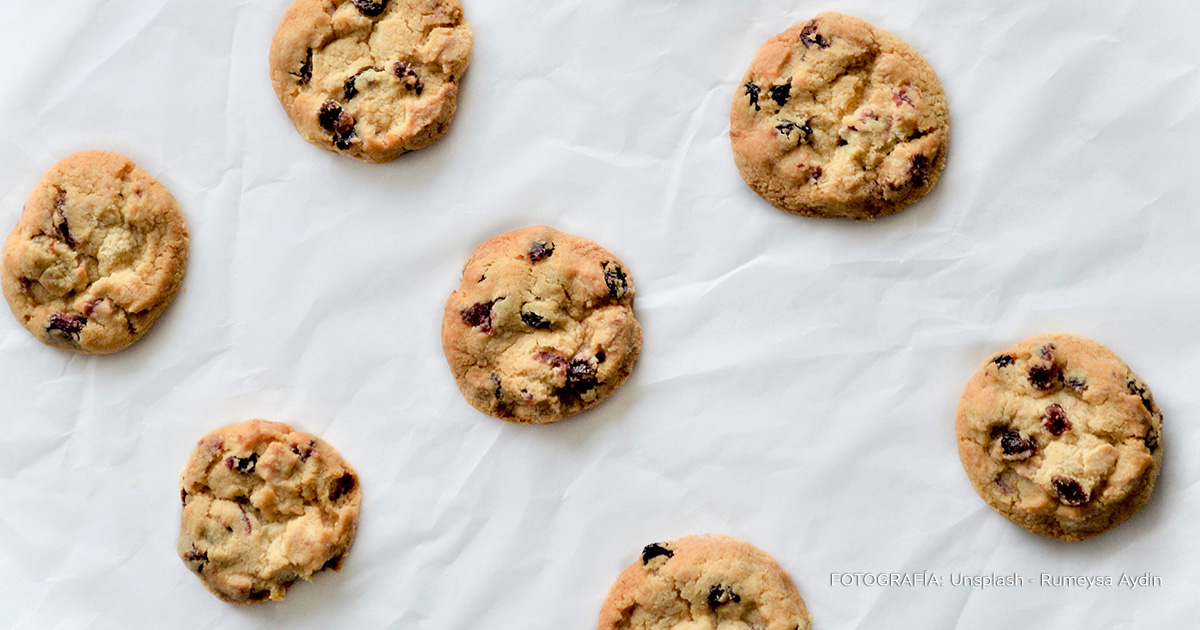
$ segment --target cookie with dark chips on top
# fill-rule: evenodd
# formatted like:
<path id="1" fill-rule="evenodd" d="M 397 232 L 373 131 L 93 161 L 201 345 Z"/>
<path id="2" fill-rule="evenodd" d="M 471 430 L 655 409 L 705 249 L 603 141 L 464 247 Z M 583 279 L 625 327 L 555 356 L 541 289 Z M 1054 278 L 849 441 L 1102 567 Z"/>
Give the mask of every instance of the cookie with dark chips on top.
<path id="1" fill-rule="evenodd" d="M 69 155 L 50 168 L 29 196 L 20 219 L 4 244 L 0 283 L 13 315 L 41 341 L 50 346 L 79 353 L 102 354 L 120 351 L 141 338 L 175 298 L 182 282 L 188 257 L 189 235 L 187 223 L 175 199 L 162 184 L 125 157 L 108 151 L 90 150 Z"/>
<path id="2" fill-rule="evenodd" d="M 931 191 L 946 161 L 949 133 L 947 97 L 934 70 L 911 46 L 894 35 L 857 18 L 829 11 L 771 38 L 760 48 L 738 89 L 731 108 L 731 141 L 737 167 L 744 180 L 758 195 L 782 210 L 806 216 L 868 220 L 895 213 Z"/>
<path id="3" fill-rule="evenodd" d="M 759 630 L 810 630 L 811 619 L 805 603 L 788 574 L 766 553 L 742 540 L 722 535 L 684 536 L 674 541 L 647 545 L 637 560 L 619 576 L 602 605 L 597 630 L 671 630 L 677 628 Z"/>
<path id="4" fill-rule="evenodd" d="M 988 360 L 968 382 L 958 406 L 956 424 L 960 456 L 966 473 L 979 495 L 1006 518 L 1032 532 L 1053 539 L 1076 541 L 1095 536 L 1116 526 L 1141 509 L 1152 494 L 1162 464 L 1162 415 L 1147 385 L 1115 353 L 1094 340 L 1067 334 L 1049 334 L 1032 337 Z"/>
<path id="5" fill-rule="evenodd" d="M 585 239 L 540 225 L 499 235 L 478 246 L 464 266 L 461 287 L 451 294 L 445 306 L 442 333 L 443 348 L 455 379 L 467 401 L 484 413 L 511 421 L 538 424 L 555 422 L 593 407 L 616 389 L 630 374 L 641 352 L 642 331 L 633 311 L 635 288 L 627 267 L 608 251 Z"/>
<path id="6" fill-rule="evenodd" d="M 309 142 L 326 149 L 371 162 L 387 162 L 404 153 L 427 146 L 446 133 L 456 110 L 460 81 L 469 64 L 473 47 L 472 29 L 464 20 L 460 0 L 296 0 L 281 20 L 273 39 L 270 54 L 270 73 L 275 92 L 298 132 Z"/>
<path id="7" fill-rule="evenodd" d="M 356 473 L 326 441 L 282 423 L 252 420 L 214 430 L 201 439 L 187 462 L 181 477 L 182 520 L 177 553 L 213 593 L 229 602 L 243 604 L 282 599 L 288 587 L 298 579 L 309 580 L 312 574 L 327 568 L 338 569 L 353 540 L 360 511 L 361 491 Z"/>

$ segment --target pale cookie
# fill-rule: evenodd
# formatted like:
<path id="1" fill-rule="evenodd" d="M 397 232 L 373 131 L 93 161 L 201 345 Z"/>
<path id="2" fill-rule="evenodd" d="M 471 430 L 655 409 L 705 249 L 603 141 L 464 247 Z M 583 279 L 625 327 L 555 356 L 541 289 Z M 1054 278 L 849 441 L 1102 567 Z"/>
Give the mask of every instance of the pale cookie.
<path id="1" fill-rule="evenodd" d="M 361 493 L 356 473 L 327 442 L 282 423 L 253 420 L 214 430 L 201 439 L 186 463 L 181 479 L 183 510 L 178 552 L 187 566 L 196 573 L 213 593 L 227 601 L 240 604 L 283 599 L 286 589 L 297 579 L 309 580 L 312 574 L 326 568 L 338 569 L 353 540 L 360 511 Z"/>
<path id="2" fill-rule="evenodd" d="M 613 255 L 590 241 L 540 225 L 499 235 L 477 247 L 464 267 L 461 287 L 450 295 L 445 307 L 442 334 L 444 351 L 459 388 L 470 403 L 484 413 L 515 422 L 550 423 L 578 413 L 599 403 L 628 377 L 639 356 L 642 343 L 641 328 L 633 313 L 634 286 L 626 267 Z"/>
<path id="3" fill-rule="evenodd" d="M 736 164 L 745 182 L 770 204 L 789 212 L 807 216 L 870 219 L 895 213 L 931 191 L 946 161 L 949 133 L 947 99 L 935 71 L 911 46 L 890 33 L 857 18 L 829 11 L 803 24 L 799 24 L 770 39 L 756 54 L 732 104 L 730 133 Z"/>
<path id="4" fill-rule="evenodd" d="M 275 92 L 298 132 L 310 143 L 349 156 L 373 162 L 387 162 L 404 153 L 427 146 L 445 133 L 455 113 L 460 81 L 470 61 L 473 47 L 472 28 L 464 22 L 460 0 L 297 0 L 284 15 L 274 35 L 270 53 L 270 73 Z"/>
<path id="5" fill-rule="evenodd" d="M 979 495 L 1002 515 L 1035 534 L 1062 540 L 1080 540 L 1095 536 L 1121 523 L 1144 505 L 1152 494 L 1162 461 L 1162 415 L 1145 383 L 1112 351 L 1091 339 L 1065 334 L 1050 334 L 1033 337 L 987 361 L 968 382 L 957 409 L 956 426 L 960 456 L 967 474 Z"/>
<path id="6" fill-rule="evenodd" d="M 189 247 L 188 227 L 176 201 L 164 186 L 125 157 L 111 152 L 93 150 L 72 154 L 54 165 L 39 182 L 25 204 L 24 211 L 4 245 L 0 281 L 6 299 L 16 319 L 47 345 L 76 352 L 99 354 L 116 352 L 140 339 L 176 296 L 184 275 Z"/>
<path id="7" fill-rule="evenodd" d="M 811 622 L 805 603 L 787 573 L 766 553 L 742 540 L 722 535 L 684 536 L 674 542 L 647 544 L 638 560 L 622 573 L 611 588 L 601 608 L 597 630 L 810 630 Z"/>

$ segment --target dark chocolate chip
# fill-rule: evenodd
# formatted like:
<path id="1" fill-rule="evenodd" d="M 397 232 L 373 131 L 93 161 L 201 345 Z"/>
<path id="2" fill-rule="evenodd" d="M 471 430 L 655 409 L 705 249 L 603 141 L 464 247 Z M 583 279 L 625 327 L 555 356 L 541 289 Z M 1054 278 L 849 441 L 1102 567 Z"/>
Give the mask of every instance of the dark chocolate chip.
<path id="1" fill-rule="evenodd" d="M 1032 386 L 1040 390 L 1045 391 L 1050 390 L 1055 380 L 1055 372 L 1053 366 L 1030 365 L 1029 370 L 1029 380 Z"/>
<path id="2" fill-rule="evenodd" d="M 334 482 L 329 493 L 329 500 L 334 503 L 353 490 L 356 484 L 356 479 L 350 472 L 345 473 Z"/>
<path id="3" fill-rule="evenodd" d="M 1066 505 L 1076 507 L 1086 504 L 1091 499 L 1084 491 L 1083 487 L 1076 481 L 1068 477 L 1058 475 L 1054 475 L 1051 480 L 1052 485 L 1056 494 L 1061 502 Z"/>
<path id="4" fill-rule="evenodd" d="M 319 124 L 324 128 L 332 132 L 334 145 L 339 149 L 346 150 L 350 148 L 352 141 L 357 135 L 354 128 L 355 120 L 353 116 L 334 101 L 330 100 L 322 104 L 318 116 Z"/>
<path id="5" fill-rule="evenodd" d="M 649 563 L 649 561 L 660 556 L 662 557 L 671 558 L 675 554 L 670 550 L 664 547 L 662 543 L 652 543 L 644 547 L 641 557 L 644 565 Z"/>
<path id="6" fill-rule="evenodd" d="M 344 111 L 337 103 L 331 100 L 327 100 L 322 105 L 318 113 L 318 119 L 320 126 L 329 131 L 335 131 L 339 120 Z"/>
<path id="7" fill-rule="evenodd" d="M 789 78 L 787 83 L 772 87 L 769 92 L 771 98 L 780 106 L 785 105 L 790 96 L 791 85 L 790 83 L 791 79 Z"/>
<path id="8" fill-rule="evenodd" d="M 379 15 L 385 10 L 388 0 L 352 0 L 354 4 L 363 15 L 370 17 L 374 17 Z"/>
<path id="9" fill-rule="evenodd" d="M 581 394 L 593 389 L 598 385 L 597 374 L 597 366 L 592 360 L 584 359 L 574 359 L 567 365 L 567 377 L 566 388 L 574 392 Z"/>
<path id="10" fill-rule="evenodd" d="M 483 332 L 488 333 L 492 332 L 493 327 L 492 322 L 492 308 L 495 302 L 500 300 L 494 300 L 489 302 L 477 303 L 461 311 L 461 317 L 463 322 L 468 325 L 474 327 L 479 327 Z"/>
<path id="11" fill-rule="evenodd" d="M 335 134 L 333 138 L 334 146 L 341 150 L 347 150 L 352 146 L 354 138 L 356 138 L 358 133 L 352 128 L 347 134 Z"/>
<path id="12" fill-rule="evenodd" d="M 933 162 L 929 157 L 923 154 L 918 154 L 913 156 L 912 161 L 908 170 L 909 179 L 915 187 L 919 187 L 924 186 L 927 182 L 932 170 Z"/>
<path id="13" fill-rule="evenodd" d="M 298 77 L 300 85 L 306 85 L 311 81 L 313 69 L 313 51 L 310 47 L 307 51 L 305 61 L 302 65 L 298 73 L 292 73 L 293 75 Z"/>
<path id="14" fill-rule="evenodd" d="M 269 598 L 270 594 L 270 590 L 253 590 L 248 594 L 247 599 L 250 601 L 263 601 Z"/>
<path id="15" fill-rule="evenodd" d="M 806 48 L 811 48 L 814 44 L 820 49 L 828 48 L 831 44 L 830 40 L 819 33 L 816 21 L 815 19 L 807 23 L 800 33 L 799 39 Z"/>
<path id="16" fill-rule="evenodd" d="M 1147 387 L 1143 384 L 1136 380 L 1131 379 L 1128 383 L 1127 387 L 1130 394 L 1137 396 L 1140 398 L 1143 405 L 1147 410 L 1153 413 L 1153 407 L 1152 396 Z"/>
<path id="17" fill-rule="evenodd" d="M 75 313 L 54 313 L 49 316 L 47 322 L 47 332 L 56 332 L 73 340 L 77 340 L 80 333 L 87 323 L 87 318 Z"/>
<path id="18" fill-rule="evenodd" d="M 993 358 L 991 362 L 995 364 L 998 368 L 1002 368 L 1011 365 L 1014 361 L 1013 357 L 1005 354 L 1001 354 Z"/>
<path id="19" fill-rule="evenodd" d="M 184 561 L 190 563 L 198 565 L 190 568 L 198 573 L 201 572 L 209 560 L 207 552 L 202 551 L 193 543 L 190 550 L 186 551 L 183 556 Z"/>
<path id="20" fill-rule="evenodd" d="M 756 111 L 760 111 L 761 107 L 759 103 L 759 99 L 761 91 L 760 87 L 752 82 L 748 82 L 744 85 L 745 93 L 749 98 L 749 104 L 754 107 Z"/>
<path id="21" fill-rule="evenodd" d="M 298 446 L 292 446 L 291 450 L 297 455 L 298 462 L 302 464 L 311 456 L 312 449 L 315 447 L 315 442 L 310 441 L 308 445 L 303 450 Z"/>
<path id="22" fill-rule="evenodd" d="M 232 456 L 226 459 L 225 464 L 228 469 L 236 471 L 240 473 L 247 474 L 254 472 L 257 461 L 257 453 L 252 453 L 244 458 Z"/>
<path id="23" fill-rule="evenodd" d="M 615 263 L 609 262 L 603 264 L 605 282 L 609 290 L 609 296 L 614 299 L 620 300 L 625 298 L 628 292 L 628 280 L 626 275 L 621 267 Z"/>
<path id="24" fill-rule="evenodd" d="M 1043 418 L 1043 425 L 1053 436 L 1060 436 L 1064 433 L 1072 429 L 1072 424 L 1067 418 L 1063 407 L 1057 403 L 1053 403 L 1046 408 Z"/>
<path id="25" fill-rule="evenodd" d="M 1002 452 L 1006 459 L 1026 459 L 1034 455 L 1037 450 L 1036 444 L 1032 438 L 1025 438 L 1017 431 L 1010 430 L 1004 432 L 1001 437 L 1000 441 Z"/>
<path id="26" fill-rule="evenodd" d="M 534 241 L 529 248 L 529 257 L 532 262 L 539 262 L 551 256 L 554 250 L 554 244 L 549 241 Z"/>
<path id="27" fill-rule="evenodd" d="M 793 132 L 798 132 L 798 144 L 809 143 L 813 132 L 812 128 L 806 123 L 801 125 L 791 121 L 784 121 L 774 128 L 781 134 L 790 137 Z"/>
<path id="28" fill-rule="evenodd" d="M 61 236 L 68 246 L 74 246 L 76 243 L 71 236 L 67 220 L 65 216 L 66 198 L 66 192 L 63 190 L 59 190 L 52 216 L 54 222 Z"/>
<path id="29" fill-rule="evenodd" d="M 710 588 L 707 598 L 708 605 L 713 608 L 732 602 L 736 603 L 740 601 L 740 597 L 734 592 L 732 588 L 722 585 L 715 585 Z"/>
<path id="30" fill-rule="evenodd" d="M 545 329 L 550 327 L 550 321 L 547 319 L 531 311 L 521 311 L 521 317 L 522 321 L 529 326 L 536 329 Z"/>
<path id="31" fill-rule="evenodd" d="M 401 82 L 408 91 L 414 92 L 418 96 L 422 95 L 423 88 L 423 84 L 419 76 L 409 63 L 398 61 L 393 64 L 393 73 Z"/>

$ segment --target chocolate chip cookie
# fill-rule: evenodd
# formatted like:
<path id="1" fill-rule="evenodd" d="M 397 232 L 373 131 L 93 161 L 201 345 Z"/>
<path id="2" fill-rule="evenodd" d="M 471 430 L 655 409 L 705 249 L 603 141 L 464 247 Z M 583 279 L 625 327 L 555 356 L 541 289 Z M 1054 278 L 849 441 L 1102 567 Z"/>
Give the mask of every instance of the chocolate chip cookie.
<path id="1" fill-rule="evenodd" d="M 184 275 L 190 240 L 186 221 L 170 191 L 127 158 L 107 151 L 92 150 L 72 154 L 51 167 L 33 190 L 16 225 L 4 244 L 0 285 L 14 316 L 40 340 L 50 346 L 81 353 L 103 354 L 119 351 L 141 338 L 176 296 Z"/>
<path id="2" fill-rule="evenodd" d="M 968 382 L 957 409 L 956 426 L 960 456 L 967 474 L 979 495 L 1006 518 L 1034 533 L 1054 539 L 1077 541 L 1095 536 L 1121 523 L 1144 506 L 1152 493 L 1162 463 L 1162 415 L 1146 384 L 1113 352 L 1098 342 L 1074 335 L 1050 334 L 1031 338 L 987 361 Z"/>
<path id="3" fill-rule="evenodd" d="M 354 538 L 361 502 L 361 491 L 356 473 L 327 442 L 282 423 L 252 420 L 214 430 L 201 440 L 187 462 L 181 477 L 182 525 L 177 549 L 185 564 L 200 577 L 213 593 L 231 603 L 244 604 L 270 599 L 282 600 L 289 585 L 326 568 L 338 569 Z"/>
<path id="4" fill-rule="evenodd" d="M 404 153 L 427 146 L 445 133 L 455 113 L 460 81 L 470 61 L 473 47 L 472 29 L 464 20 L 460 0 L 297 0 L 284 15 L 276 31 L 270 53 L 270 74 L 277 96 L 299 133 L 309 142 L 338 153 L 373 162 L 387 162 Z"/>
<path id="5" fill-rule="evenodd" d="M 503 419 L 525 423 L 551 423 L 597 405 L 628 377 L 641 352 L 642 331 L 633 311 L 635 288 L 627 269 L 615 256 L 588 240 L 540 225 L 499 235 L 478 246 L 465 265 L 460 288 L 451 294 L 444 309 L 442 336 L 444 351 L 458 386 L 468 401 L 480 411 Z"/>
<path id="6" fill-rule="evenodd" d="M 932 190 L 946 161 L 949 133 L 946 95 L 934 70 L 911 46 L 890 33 L 855 17 L 827 11 L 768 40 L 756 55 L 733 100 L 730 133 L 736 164 L 744 180 L 755 192 L 776 207 L 799 215 L 870 220 L 897 212 Z"/>
<path id="7" fill-rule="evenodd" d="M 811 620 L 804 602 L 790 578 L 776 562 L 763 551 L 739 539 L 719 535 L 685 536 L 673 542 L 649 544 L 644 548 L 639 559 L 623 572 L 611 588 L 600 612 L 598 630 L 664 630 L 676 628 L 734 628 L 746 630 L 810 630 Z"/>

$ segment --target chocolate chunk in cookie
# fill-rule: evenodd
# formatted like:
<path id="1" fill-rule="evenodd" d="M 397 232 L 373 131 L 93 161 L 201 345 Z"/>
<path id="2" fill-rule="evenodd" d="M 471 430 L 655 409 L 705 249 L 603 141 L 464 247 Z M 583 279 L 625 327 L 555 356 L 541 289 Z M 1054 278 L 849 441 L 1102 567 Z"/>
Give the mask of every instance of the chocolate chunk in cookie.
<path id="1" fill-rule="evenodd" d="M 460 0 L 428 0 L 419 3 L 377 0 L 295 0 L 280 22 L 272 42 L 270 56 L 271 78 L 276 94 L 298 132 L 310 143 L 356 158 L 374 162 L 385 162 L 430 144 L 446 133 L 455 112 L 460 80 L 470 61 L 473 45 L 472 28 L 464 21 Z"/>
<path id="2" fill-rule="evenodd" d="M 634 286 L 625 267 L 606 251 L 584 239 L 540 226 L 499 235 L 478 247 L 464 266 L 462 286 L 448 298 L 443 321 L 443 348 L 458 386 L 469 402 L 482 412 L 516 422 L 533 423 L 555 422 L 596 405 L 615 390 L 630 374 L 641 350 L 641 329 L 633 313 Z"/>
<path id="3" fill-rule="evenodd" d="M 743 179 L 756 193 L 778 208 L 800 215 L 870 220 L 897 212 L 932 190 L 946 161 L 949 131 L 946 95 L 934 70 L 911 46 L 890 33 L 850 16 L 827 11 L 766 41 L 755 57 L 732 104 L 730 134 L 735 160 Z"/>
<path id="4" fill-rule="evenodd" d="M 181 478 L 183 509 L 178 549 L 180 557 L 214 594 L 232 603 L 245 604 L 271 599 L 283 599 L 286 590 L 296 579 L 309 579 L 311 575 L 326 568 L 337 569 L 353 541 L 362 497 L 356 473 L 328 443 L 281 423 L 253 420 L 217 429 L 202 438 L 188 460 Z"/>
<path id="5" fill-rule="evenodd" d="M 187 224 L 174 198 L 164 186 L 123 156 L 105 151 L 85 151 L 68 156 L 51 168 L 31 193 L 20 219 L 5 243 L 0 264 L 0 284 L 14 316 L 42 342 L 55 347 L 81 353 L 104 354 L 118 351 L 139 340 L 174 299 L 182 282 L 188 254 L 189 240 Z"/>
<path id="6" fill-rule="evenodd" d="M 685 536 L 675 541 L 646 545 L 639 559 L 623 572 L 612 586 L 602 606 L 597 627 L 601 630 L 657 630 L 671 628 L 715 628 L 809 630 L 812 624 L 805 603 L 790 578 L 769 555 L 744 541 L 726 535 Z"/>
<path id="7" fill-rule="evenodd" d="M 1005 517 L 1034 533 L 1061 540 L 1081 540 L 1102 533 L 1136 513 L 1150 497 L 1161 466 L 1162 452 L 1158 443 L 1163 419 L 1146 386 L 1115 353 L 1097 342 L 1082 337 L 1062 334 L 1030 338 L 984 364 L 968 382 L 958 407 L 956 428 L 963 467 L 979 495 Z"/>

